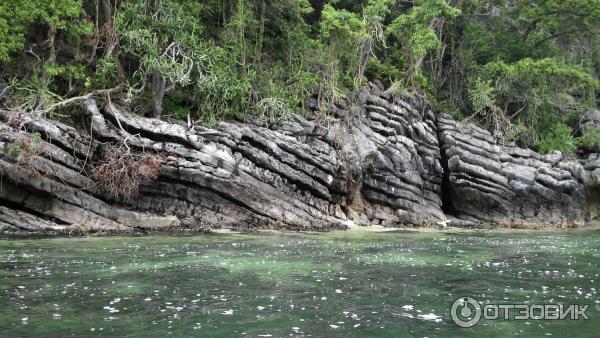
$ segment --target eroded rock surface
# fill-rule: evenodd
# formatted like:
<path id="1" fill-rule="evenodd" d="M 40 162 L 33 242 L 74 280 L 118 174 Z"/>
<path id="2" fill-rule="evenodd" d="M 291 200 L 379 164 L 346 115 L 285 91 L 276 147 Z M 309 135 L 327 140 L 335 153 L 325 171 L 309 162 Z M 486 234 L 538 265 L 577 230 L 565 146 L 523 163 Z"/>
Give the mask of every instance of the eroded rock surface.
<path id="1" fill-rule="evenodd" d="M 563 226 L 581 225 L 590 214 L 587 206 L 600 170 L 593 157 L 584 162 L 564 159 L 561 154 L 539 155 L 532 151 L 504 145 L 485 131 L 475 127 L 463 127 L 448 115 L 435 113 L 424 100 L 392 95 L 371 84 L 353 98 L 333 109 L 337 119 L 326 123 L 298 118 L 282 122 L 271 128 L 238 122 L 222 122 L 218 129 L 172 123 L 137 116 L 117 107 L 99 109 L 95 100 L 87 100 L 82 107 L 86 122 L 81 130 L 56 121 L 32 119 L 26 115 L 0 111 L 0 169 L 2 180 L 0 195 L 0 233 L 27 234 L 133 233 L 154 230 L 202 230 L 208 227 L 225 227 L 239 229 L 278 228 L 297 230 L 317 230 L 344 229 L 350 224 L 414 225 L 419 226 L 435 224 L 450 217 L 457 217 L 456 224 L 490 224 L 520 226 L 550 225 Z M 128 200 L 108 196 L 91 177 L 103 154 L 119 143 L 134 151 L 158 154 L 163 160 L 157 179 L 142 185 L 136 198 Z"/>
<path id="2" fill-rule="evenodd" d="M 585 197 L 586 171 L 579 161 L 566 159 L 560 152 L 553 152 L 543 156 L 531 150 L 519 148 L 503 142 L 486 131 L 474 126 L 465 127 L 445 114 L 438 114 L 438 124 L 443 154 L 447 164 L 448 185 L 450 196 L 451 209 L 461 219 L 483 223 L 487 222 L 504 226 L 529 227 L 559 226 L 563 227 L 583 225 L 585 217 L 584 203 Z"/>

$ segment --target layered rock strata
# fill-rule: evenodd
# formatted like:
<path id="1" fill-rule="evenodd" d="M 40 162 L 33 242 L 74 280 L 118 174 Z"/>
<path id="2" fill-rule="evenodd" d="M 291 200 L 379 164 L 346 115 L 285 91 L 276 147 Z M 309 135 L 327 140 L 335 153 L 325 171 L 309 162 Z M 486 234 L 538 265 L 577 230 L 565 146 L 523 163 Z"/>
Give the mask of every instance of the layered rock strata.
<path id="1" fill-rule="evenodd" d="M 371 83 L 351 99 L 332 108 L 335 118 L 309 120 L 298 117 L 282 121 L 269 129 L 252 123 L 222 122 L 217 129 L 145 118 L 114 106 L 99 108 L 97 102 L 91 99 L 82 104 L 80 129 L 54 120 L 32 118 L 26 114 L 0 111 L 0 232 L 6 234 L 68 234 L 195 230 L 210 228 L 316 230 L 344 229 L 352 224 L 366 224 L 427 226 L 452 218 L 457 225 L 496 225 L 525 227 L 542 225 L 577 226 L 594 217 L 594 203 L 590 203 L 597 189 L 600 170 L 596 154 L 584 161 L 568 159 L 557 153 L 543 156 L 531 151 L 504 144 L 484 130 L 456 122 L 448 115 L 434 112 L 425 100 L 394 95 Z M 128 199 L 108 194 L 94 177 L 103 157 L 116 146 L 124 147 L 133 153 L 153 154 L 162 160 L 156 179 L 142 184 L 136 197 Z"/>

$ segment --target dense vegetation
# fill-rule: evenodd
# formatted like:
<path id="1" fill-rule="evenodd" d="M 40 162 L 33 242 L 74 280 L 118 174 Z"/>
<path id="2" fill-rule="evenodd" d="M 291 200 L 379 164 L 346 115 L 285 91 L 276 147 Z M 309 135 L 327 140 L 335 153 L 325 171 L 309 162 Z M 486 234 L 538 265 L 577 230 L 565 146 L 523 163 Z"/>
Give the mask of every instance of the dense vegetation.
<path id="1" fill-rule="evenodd" d="M 59 116 L 69 114 L 69 105 L 88 95 L 109 96 L 141 114 L 199 120 L 213 125 L 226 118 L 250 118 L 267 125 L 290 114 L 308 114 L 304 107 L 305 97 L 317 97 L 322 116 L 327 116 L 332 103 L 369 80 L 380 79 L 391 91 L 426 95 L 438 108 L 479 124 L 524 146 L 535 147 L 544 152 L 554 149 L 573 151 L 578 143 L 598 144 L 597 128 L 583 136 L 577 128 L 578 116 L 597 105 L 600 65 L 600 0 L 329 0 L 17 0 L 0 2 L 0 99 L 5 107 L 42 115 Z"/>

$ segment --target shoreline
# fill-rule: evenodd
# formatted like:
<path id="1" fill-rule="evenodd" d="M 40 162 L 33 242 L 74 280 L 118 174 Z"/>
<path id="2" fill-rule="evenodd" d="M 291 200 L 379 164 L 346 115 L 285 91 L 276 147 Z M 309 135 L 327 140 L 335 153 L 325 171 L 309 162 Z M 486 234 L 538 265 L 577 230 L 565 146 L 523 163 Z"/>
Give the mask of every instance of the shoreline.
<path id="1" fill-rule="evenodd" d="M 348 229 L 335 229 L 324 231 L 300 231 L 281 229 L 259 229 L 237 230 L 229 228 L 207 229 L 207 231 L 194 231 L 176 230 L 172 231 L 158 230 L 151 230 L 146 233 L 129 233 L 125 232 L 89 233 L 65 234 L 67 233 L 49 234 L 0 234 L 0 240 L 33 240 L 42 239 L 65 238 L 120 237 L 145 237 L 160 236 L 187 237 L 221 235 L 268 235 L 291 234 L 304 234 L 319 235 L 324 234 L 365 233 L 385 233 L 402 232 L 425 233 L 492 233 L 527 232 L 538 233 L 572 231 L 590 231 L 600 230 L 600 224 L 592 224 L 579 227 L 537 227 L 529 228 L 505 227 L 499 226 L 474 228 L 446 226 L 431 226 L 413 227 L 409 226 L 399 227 L 386 227 L 379 225 L 369 225 L 365 226 L 354 224 L 348 224 Z"/>

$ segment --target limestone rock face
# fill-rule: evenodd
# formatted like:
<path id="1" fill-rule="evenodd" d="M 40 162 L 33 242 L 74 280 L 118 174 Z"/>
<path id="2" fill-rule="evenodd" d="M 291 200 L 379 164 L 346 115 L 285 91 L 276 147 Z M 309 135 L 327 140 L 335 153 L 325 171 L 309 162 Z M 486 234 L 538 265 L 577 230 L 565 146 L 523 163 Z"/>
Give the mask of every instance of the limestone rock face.
<path id="1" fill-rule="evenodd" d="M 466 127 L 455 121 L 447 114 L 438 114 L 438 123 L 443 156 L 447 162 L 447 174 L 451 206 L 457 217 L 481 223 L 489 222 L 506 226 L 577 226 L 583 224 L 585 213 L 583 206 L 586 198 L 584 187 L 586 180 L 584 167 L 576 161 L 565 159 L 560 152 L 553 152 L 543 156 L 531 150 L 523 149 L 504 143 L 486 131 L 474 126 Z"/>
<path id="2" fill-rule="evenodd" d="M 360 115 L 343 134 L 352 136 L 349 141 L 344 142 L 342 148 L 342 156 L 355 158 L 352 162 L 355 170 L 361 169 L 360 194 L 356 194 L 372 205 L 372 219 L 380 219 L 383 224 L 409 224 L 418 225 L 433 224 L 446 218 L 442 211 L 441 188 L 443 171 L 439 144 L 437 134 L 436 116 L 425 102 L 414 103 L 405 98 L 395 97 L 372 85 L 369 91 L 362 92 L 358 98 Z M 360 163 L 360 169 L 355 165 Z"/>
<path id="3" fill-rule="evenodd" d="M 271 128 L 240 122 L 222 122 L 217 129 L 144 118 L 117 107 L 99 109 L 96 100 L 87 100 L 82 107 L 85 123 L 77 128 L 58 122 L 0 110 L 0 234 L 34 234 L 45 235 L 102 233 L 129 233 L 155 231 L 200 231 L 212 227 L 243 229 L 273 228 L 295 230 L 318 230 L 344 229 L 350 224 L 411 225 L 415 226 L 432 225 L 452 218 L 450 225 L 576 226 L 595 216 L 588 206 L 600 179 L 599 159 L 593 155 L 584 161 L 564 159 L 560 152 L 542 156 L 532 151 L 504 145 L 484 130 L 463 126 L 448 115 L 434 112 L 425 100 L 391 94 L 372 83 L 349 100 L 329 109 L 337 117 L 332 120 L 307 120 L 299 117 L 281 122 Z M 151 153 L 162 159 L 157 178 L 141 185 L 136 198 L 124 199 L 106 193 L 93 176 L 103 156 L 116 145 L 124 146 L 133 153 Z"/>
<path id="4" fill-rule="evenodd" d="M 580 116 L 579 123 L 579 128 L 582 134 L 584 134 L 594 128 L 600 128 L 600 109 L 590 109 Z"/>
<path id="5" fill-rule="evenodd" d="M 592 154 L 581 162 L 585 170 L 584 174 L 586 201 L 585 203 L 586 219 L 589 225 L 598 227 L 600 224 L 600 154 Z"/>

